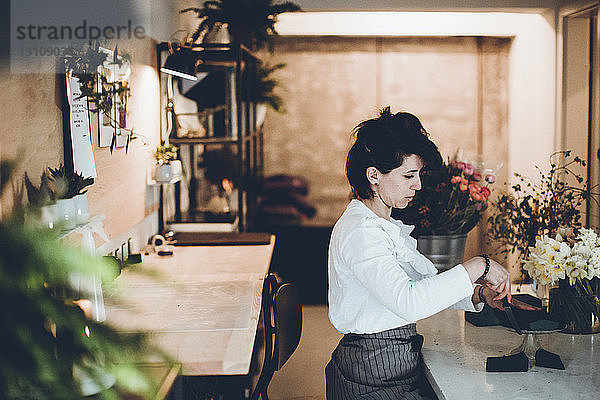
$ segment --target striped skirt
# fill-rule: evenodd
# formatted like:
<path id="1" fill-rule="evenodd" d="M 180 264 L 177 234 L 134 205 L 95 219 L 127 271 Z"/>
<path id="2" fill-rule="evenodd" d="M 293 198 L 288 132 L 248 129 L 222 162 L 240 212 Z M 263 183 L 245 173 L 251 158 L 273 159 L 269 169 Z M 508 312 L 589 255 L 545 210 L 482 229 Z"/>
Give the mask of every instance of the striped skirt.
<path id="1" fill-rule="evenodd" d="M 423 377 L 423 365 L 421 351 L 423 337 L 416 332 L 416 323 L 373 334 L 345 334 L 333 353 L 332 357 L 325 370 L 327 400 L 375 399 L 408 399 L 419 400 L 428 398 L 420 390 Z"/>

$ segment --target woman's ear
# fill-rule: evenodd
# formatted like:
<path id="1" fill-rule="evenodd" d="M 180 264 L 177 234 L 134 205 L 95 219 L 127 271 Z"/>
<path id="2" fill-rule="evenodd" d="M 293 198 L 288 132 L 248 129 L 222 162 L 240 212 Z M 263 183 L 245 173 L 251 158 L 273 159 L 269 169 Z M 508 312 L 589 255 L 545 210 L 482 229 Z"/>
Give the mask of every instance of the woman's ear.
<path id="1" fill-rule="evenodd" d="M 366 176 L 369 183 L 373 185 L 377 185 L 379 183 L 379 179 L 380 173 L 376 167 L 371 166 L 366 168 Z"/>

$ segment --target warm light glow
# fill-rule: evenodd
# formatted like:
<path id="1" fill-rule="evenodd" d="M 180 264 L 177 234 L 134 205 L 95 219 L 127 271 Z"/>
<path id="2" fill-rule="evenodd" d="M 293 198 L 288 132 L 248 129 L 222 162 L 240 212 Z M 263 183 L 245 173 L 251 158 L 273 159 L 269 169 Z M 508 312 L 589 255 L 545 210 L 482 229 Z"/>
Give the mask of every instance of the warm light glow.
<path id="1" fill-rule="evenodd" d="M 84 329 L 85 335 L 88 337 L 90 337 L 90 331 L 89 326 L 86 325 Z"/>
<path id="2" fill-rule="evenodd" d="M 93 306 L 91 301 L 87 299 L 83 299 L 73 302 L 78 305 L 82 310 L 83 311 L 86 318 L 91 319 L 92 315 L 92 306 Z"/>
<path id="3" fill-rule="evenodd" d="M 221 182 L 222 187 L 224 190 L 226 194 L 230 195 L 232 192 L 234 187 L 233 183 L 230 179 L 226 178 L 223 178 Z"/>
<path id="4" fill-rule="evenodd" d="M 54 338 L 56 338 L 56 325 L 52 320 L 48 319 L 46 319 L 45 324 L 45 329 L 51 333 Z"/>
<path id="5" fill-rule="evenodd" d="M 159 74 L 156 69 L 149 65 L 142 64 L 138 64 L 134 70 L 135 74 L 132 75 L 131 84 L 133 96 L 127 110 L 131 115 L 131 125 L 137 132 L 141 132 L 149 142 L 154 142 L 159 135 L 160 117 L 160 113 L 153 112 L 160 106 L 160 99 Z M 128 154 L 128 158 L 138 158 L 135 162 L 145 163 L 143 153 L 133 151 Z M 143 144 L 148 144 L 143 140 Z M 151 156 L 149 152 L 147 154 Z"/>

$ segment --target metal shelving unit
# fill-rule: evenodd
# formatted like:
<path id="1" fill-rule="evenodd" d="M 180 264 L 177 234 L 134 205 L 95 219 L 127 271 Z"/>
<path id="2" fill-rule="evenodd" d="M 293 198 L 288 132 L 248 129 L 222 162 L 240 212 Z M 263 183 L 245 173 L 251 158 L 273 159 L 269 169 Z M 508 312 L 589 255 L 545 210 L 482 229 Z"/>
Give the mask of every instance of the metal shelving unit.
<path id="1" fill-rule="evenodd" d="M 182 82 L 170 76 L 161 75 L 161 93 L 166 92 L 166 104 L 162 104 L 167 113 L 167 138 L 162 138 L 179 147 L 180 158 L 184 162 L 184 179 L 174 186 L 174 210 L 171 215 L 165 215 L 165 194 L 161 195 L 160 204 L 161 232 L 176 226 L 186 230 L 194 230 L 194 224 L 204 230 L 211 231 L 211 223 L 221 231 L 224 222 L 231 224 L 232 230 L 246 231 L 258 204 L 259 185 L 263 178 L 263 135 L 261 127 L 257 123 L 257 106 L 252 100 L 257 66 L 260 60 L 242 45 L 233 44 L 204 44 L 192 46 L 198 80 L 196 84 L 187 84 L 189 97 L 196 99 L 198 112 L 176 114 L 172 90 L 174 86 L 183 87 Z M 207 155 L 220 152 L 232 155 L 230 162 L 231 169 L 237 171 L 237 176 L 231 177 L 237 189 L 237 209 L 235 213 L 216 215 L 203 209 L 204 204 L 198 204 L 198 191 L 208 184 L 203 174 L 212 166 L 206 164 Z M 183 115 L 194 118 L 196 114 L 205 129 L 200 133 L 190 134 L 181 130 L 177 118 Z M 160 68 L 169 50 L 169 43 L 162 43 L 157 46 L 157 61 Z"/>

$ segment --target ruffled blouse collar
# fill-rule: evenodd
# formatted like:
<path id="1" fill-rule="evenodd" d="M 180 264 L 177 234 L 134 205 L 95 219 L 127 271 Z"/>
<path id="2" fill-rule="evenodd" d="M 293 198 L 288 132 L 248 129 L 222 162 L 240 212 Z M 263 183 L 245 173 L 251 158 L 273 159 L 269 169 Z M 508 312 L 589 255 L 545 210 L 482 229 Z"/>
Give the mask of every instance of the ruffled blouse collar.
<path id="1" fill-rule="evenodd" d="M 392 218 L 388 220 L 379 216 L 358 199 L 352 199 L 347 208 L 350 213 L 354 211 L 371 220 L 383 229 L 392 239 L 396 245 L 396 257 L 399 261 L 409 263 L 415 271 L 422 275 L 426 276 L 435 275 L 437 270 L 431 261 L 421 254 L 417 249 L 417 241 L 409 234 L 416 228 L 412 225 L 406 225 L 401 221 Z"/>

